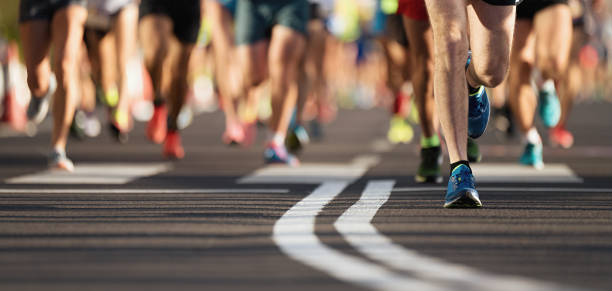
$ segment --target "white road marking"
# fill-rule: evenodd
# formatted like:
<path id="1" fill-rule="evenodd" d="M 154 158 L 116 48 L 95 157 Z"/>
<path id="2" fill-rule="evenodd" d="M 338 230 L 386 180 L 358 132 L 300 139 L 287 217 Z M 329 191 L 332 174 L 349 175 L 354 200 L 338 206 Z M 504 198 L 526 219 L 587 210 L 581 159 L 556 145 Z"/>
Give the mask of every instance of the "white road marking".
<path id="1" fill-rule="evenodd" d="M 369 168 L 377 163 L 380 159 L 377 156 L 367 155 L 357 157 L 350 163 L 307 163 L 303 164 L 298 167 L 290 167 L 282 165 L 270 165 L 257 170 L 251 174 L 238 180 L 239 184 L 262 184 L 271 183 L 294 184 L 318 184 L 331 181 L 345 181 L 350 182 L 354 181 L 363 175 Z"/>
<path id="2" fill-rule="evenodd" d="M 477 187 L 478 191 L 505 192 L 555 192 L 566 193 L 570 192 L 587 193 L 612 193 L 612 188 L 571 188 L 549 187 Z M 399 187 L 392 190 L 394 192 L 414 192 L 437 191 L 446 191 L 446 187 Z"/>
<path id="3" fill-rule="evenodd" d="M 5 182 L 9 184 L 125 184 L 139 178 L 150 176 L 167 171 L 172 167 L 167 163 L 132 164 L 122 163 L 103 163 L 97 164 L 78 163 L 75 167 L 75 171 L 71 173 L 59 170 L 47 170 L 33 174 L 25 175 L 8 179 Z"/>
<path id="4" fill-rule="evenodd" d="M 565 164 L 546 164 L 542 170 L 536 170 L 535 168 L 514 163 L 483 163 L 471 165 L 475 177 L 477 182 L 494 182 L 517 183 L 582 183 L 583 179 L 579 177 Z"/>
<path id="5" fill-rule="evenodd" d="M 256 193 L 275 194 L 284 194 L 289 193 L 289 189 L 241 189 L 238 188 L 234 189 L 0 189 L 0 194 L 217 194 L 215 193 L 224 194 Z"/>
<path id="6" fill-rule="evenodd" d="M 346 181 L 337 181 L 335 182 L 325 182 L 317 188 L 309 195 L 292 207 L 276 222 L 273 232 L 273 239 L 282 251 L 291 258 L 316 269 L 321 270 L 338 279 L 351 283 L 378 290 L 445 290 L 435 285 L 402 276 L 382 267 L 359 258 L 347 255 L 326 246 L 318 239 L 314 232 L 316 215 L 350 183 Z"/>
<path id="7" fill-rule="evenodd" d="M 387 202 L 395 183 L 393 180 L 379 180 L 369 182 L 360 199 L 339 217 L 334 225 L 340 234 L 356 249 L 371 259 L 385 264 L 396 269 L 409 272 L 425 282 L 436 282 L 451 290 L 574 290 L 545 282 L 512 276 L 501 276 L 478 271 L 469 267 L 446 262 L 442 260 L 422 255 L 414 251 L 393 243 L 390 239 L 378 232 L 371 222 L 381 206 Z"/>

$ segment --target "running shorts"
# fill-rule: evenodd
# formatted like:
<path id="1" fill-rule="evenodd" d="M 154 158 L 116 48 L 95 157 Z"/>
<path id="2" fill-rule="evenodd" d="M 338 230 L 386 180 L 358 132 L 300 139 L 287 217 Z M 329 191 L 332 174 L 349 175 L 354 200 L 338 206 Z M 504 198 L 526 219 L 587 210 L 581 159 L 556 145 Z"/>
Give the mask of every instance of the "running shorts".
<path id="1" fill-rule="evenodd" d="M 237 5 L 235 29 L 236 31 L 236 45 L 248 45 L 271 37 L 272 28 L 276 25 L 284 26 L 296 31 L 304 35 L 307 35 L 307 24 L 309 20 L 309 4 L 307 0 L 240 0 Z"/>
<path id="2" fill-rule="evenodd" d="M 114 16 L 122 9 L 128 5 L 136 2 L 136 0 L 88 0 L 87 6 L 90 11 L 94 11 L 100 14 L 110 16 Z"/>
<path id="3" fill-rule="evenodd" d="M 512 6 L 517 5 L 523 1 L 524 0 L 481 0 L 491 5 L 500 6 Z M 525 0 L 528 1 L 541 1 L 539 0 Z"/>
<path id="4" fill-rule="evenodd" d="M 220 4 L 224 6 L 230 13 L 233 16 L 235 16 L 236 8 L 238 0 L 217 0 Z"/>
<path id="5" fill-rule="evenodd" d="M 173 33 L 181 43 L 188 44 L 195 44 L 197 40 L 200 28 L 200 0 L 186 0 L 180 1 L 180 4 L 174 1 L 164 0 L 142 0 L 140 6 L 140 19 L 148 15 L 164 15 L 170 18 L 173 23 Z"/>
<path id="6" fill-rule="evenodd" d="M 413 20 L 426 21 L 428 20 L 428 15 L 427 10 L 425 4 L 425 0 L 399 0 L 398 5 L 398 9 L 397 13 L 405 16 Z"/>
<path id="7" fill-rule="evenodd" d="M 517 9 L 517 19 L 533 19 L 536 14 L 540 11 L 550 6 L 558 4 L 562 4 L 567 5 L 569 0 L 526 0 L 518 6 Z"/>
<path id="8" fill-rule="evenodd" d="M 51 21 L 51 20 L 57 11 L 70 5 L 75 5 L 86 6 L 86 0 L 21 0 L 19 7 L 19 22 L 21 23 L 34 20 L 44 20 Z"/>

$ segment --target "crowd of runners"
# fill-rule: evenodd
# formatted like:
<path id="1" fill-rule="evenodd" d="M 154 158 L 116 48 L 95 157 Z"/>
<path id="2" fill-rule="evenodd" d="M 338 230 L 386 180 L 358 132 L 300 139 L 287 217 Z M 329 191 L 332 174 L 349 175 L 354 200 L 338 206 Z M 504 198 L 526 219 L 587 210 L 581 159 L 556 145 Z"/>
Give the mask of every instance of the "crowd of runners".
<path id="1" fill-rule="evenodd" d="M 543 169 L 543 142 L 535 120 L 540 118 L 551 144 L 570 149 L 574 137 L 566 128 L 574 100 L 609 94 L 607 48 L 612 46 L 612 26 L 606 0 L 471 0 L 449 1 L 425 0 L 316 0 L 184 0 L 180 1 L 150 0 L 19 0 L 18 33 L 2 41 L 0 52 L 0 117 L 15 130 L 32 133 L 51 111 L 53 123 L 49 161 L 49 167 L 73 172 L 74 166 L 67 153 L 68 137 L 86 138 L 98 136 L 102 127 L 99 120 L 106 120 L 112 136 L 124 144 L 133 133 L 134 120 L 146 120 L 146 137 L 162 147 L 162 155 L 173 160 L 185 157 L 179 130 L 188 124 L 190 108 L 205 91 L 211 93 L 225 114 L 225 132 L 218 139 L 229 146 L 248 146 L 253 143 L 258 124 L 265 124 L 267 137 L 263 159 L 265 163 L 299 166 L 298 152 L 311 141 L 324 137 L 322 125 L 334 119 L 338 106 L 385 107 L 390 111 L 388 138 L 391 143 L 410 143 L 414 137 L 413 125 L 419 125 L 420 163 L 414 179 L 420 183 L 442 183 L 443 150 L 447 152 L 451 169 L 444 207 L 482 207 L 469 164 L 482 160 L 476 139 L 483 135 L 489 123 L 504 137 L 519 136 L 525 147 L 517 161 L 527 166 Z M 20 90 L 18 65 L 22 62 L 27 73 L 27 90 Z"/>

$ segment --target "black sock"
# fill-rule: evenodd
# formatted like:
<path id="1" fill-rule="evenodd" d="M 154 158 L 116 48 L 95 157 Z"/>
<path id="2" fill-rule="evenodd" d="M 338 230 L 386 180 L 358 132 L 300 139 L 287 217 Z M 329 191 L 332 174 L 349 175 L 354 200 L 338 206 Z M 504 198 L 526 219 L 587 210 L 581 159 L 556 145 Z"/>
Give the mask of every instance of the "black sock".
<path id="1" fill-rule="evenodd" d="M 168 132 L 174 132 L 178 130 L 177 121 L 169 116 L 168 115 L 167 122 L 167 128 Z"/>
<path id="2" fill-rule="evenodd" d="M 467 87 L 468 87 L 468 91 L 469 95 L 471 95 L 477 93 L 479 91 L 480 87 L 478 88 L 473 88 L 468 82 Z"/>
<path id="3" fill-rule="evenodd" d="M 156 95 L 153 101 L 153 103 L 155 107 L 159 107 L 165 105 L 165 100 L 162 96 L 158 95 Z"/>
<path id="4" fill-rule="evenodd" d="M 450 168 L 450 174 L 452 175 L 453 170 L 458 166 L 461 165 L 466 165 L 471 171 L 471 168 L 468 161 L 464 160 L 460 160 L 460 161 L 453 163 L 451 163 Z"/>

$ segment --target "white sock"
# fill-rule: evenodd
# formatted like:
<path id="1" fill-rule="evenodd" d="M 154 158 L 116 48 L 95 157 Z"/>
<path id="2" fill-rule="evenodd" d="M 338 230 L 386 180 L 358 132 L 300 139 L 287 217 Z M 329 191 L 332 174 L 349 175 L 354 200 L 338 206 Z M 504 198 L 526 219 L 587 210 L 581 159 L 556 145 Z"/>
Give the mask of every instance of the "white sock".
<path id="1" fill-rule="evenodd" d="M 543 91 L 552 92 L 556 90 L 555 88 L 555 84 L 553 80 L 552 79 L 548 79 L 542 83 L 541 90 Z"/>
<path id="2" fill-rule="evenodd" d="M 275 132 L 269 132 L 269 136 L 270 136 L 269 140 L 276 145 L 280 146 L 284 145 L 285 139 L 285 134 L 283 134 Z"/>
<path id="3" fill-rule="evenodd" d="M 535 127 L 533 127 L 526 133 L 525 138 L 526 142 L 532 144 L 542 144 L 542 140 Z"/>

